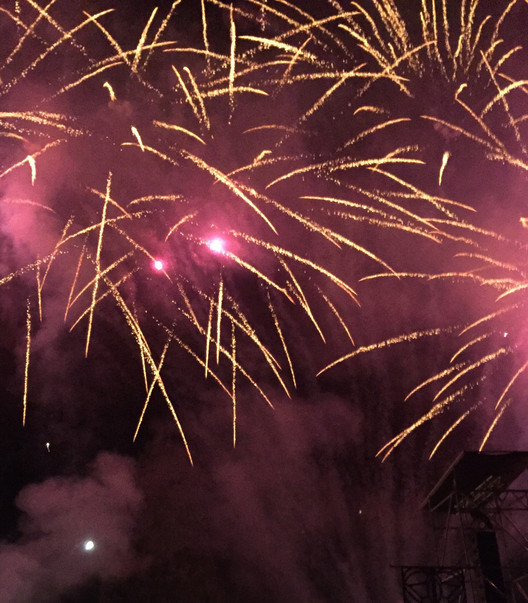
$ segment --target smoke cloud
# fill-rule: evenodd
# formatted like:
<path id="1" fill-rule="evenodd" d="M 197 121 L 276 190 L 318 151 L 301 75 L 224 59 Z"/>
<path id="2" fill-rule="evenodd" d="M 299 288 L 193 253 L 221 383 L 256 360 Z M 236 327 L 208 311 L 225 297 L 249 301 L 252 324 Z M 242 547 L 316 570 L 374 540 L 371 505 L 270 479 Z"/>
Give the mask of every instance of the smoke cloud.
<path id="1" fill-rule="evenodd" d="M 19 526 L 20 536 L 14 543 L 0 545 L 0 600 L 4 603 L 20 603 L 52 601 L 59 594 L 91 577 L 108 578 L 121 578 L 132 572 L 137 562 L 132 545 L 132 531 L 136 517 L 142 503 L 142 495 L 135 482 L 133 463 L 129 458 L 102 452 L 96 459 L 85 477 L 71 477 L 51 478 L 41 483 L 27 486 L 19 494 L 16 502 L 23 515 Z"/>

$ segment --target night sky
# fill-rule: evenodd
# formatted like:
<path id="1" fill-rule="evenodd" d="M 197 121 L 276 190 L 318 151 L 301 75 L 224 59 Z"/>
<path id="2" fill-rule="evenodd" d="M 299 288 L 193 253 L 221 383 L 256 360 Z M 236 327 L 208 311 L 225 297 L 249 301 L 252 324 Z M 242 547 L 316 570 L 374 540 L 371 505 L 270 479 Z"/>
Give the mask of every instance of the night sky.
<path id="1" fill-rule="evenodd" d="M 523 47 L 528 15 L 527 2 L 469 3 L 451 2 L 420 19 L 420 2 L 379 2 L 312 2 L 191 0 L 135 7 L 99 0 L 42 2 L 3 0 L 0 25 L 0 603 L 151 601 L 220 602 L 402 601 L 395 565 L 435 563 L 427 519 L 418 509 L 435 480 L 462 450 L 526 449 L 528 442 L 524 427 L 526 243 L 526 59 Z M 409 433 L 383 462 L 378 450 L 423 416 L 433 419 Z M 472 407 L 471 411 L 428 460 L 439 439 Z"/>

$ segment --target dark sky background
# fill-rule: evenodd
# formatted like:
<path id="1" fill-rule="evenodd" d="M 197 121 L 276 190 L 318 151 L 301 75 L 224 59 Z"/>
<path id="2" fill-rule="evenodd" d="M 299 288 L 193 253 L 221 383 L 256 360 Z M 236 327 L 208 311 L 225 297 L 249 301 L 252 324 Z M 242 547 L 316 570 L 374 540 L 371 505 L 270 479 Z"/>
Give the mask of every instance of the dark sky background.
<path id="1" fill-rule="evenodd" d="M 181 1 L 159 41 L 174 41 L 168 53 L 158 49 L 137 69 L 120 64 L 57 96 L 59 89 L 100 66 L 116 49 L 93 23 L 31 68 L 39 54 L 82 20 L 82 11 L 116 10 L 99 20 L 125 50 L 135 49 L 154 4 L 58 1 L 25 39 L 17 18 L 28 26 L 36 17 L 36 7 L 23 0 L 5 3 L 0 22 L 2 38 L 0 110 L 3 135 L 0 144 L 0 279 L 52 252 L 70 216 L 73 232 L 99 221 L 107 178 L 112 173 L 112 198 L 124 205 L 144 195 L 181 195 L 182 202 L 154 202 L 135 220 L 115 222 L 127 236 L 107 225 L 101 258 L 104 266 L 133 251 L 112 275 L 113 282 L 131 273 L 119 290 L 138 318 L 158 363 L 169 333 L 180 339 L 171 343 L 161 374 L 189 442 L 192 466 L 161 392 L 156 387 L 137 440 L 132 439 L 146 396 L 138 344 L 111 294 L 96 306 L 89 355 L 85 358 L 87 317 L 70 332 L 73 321 L 90 303 L 90 289 L 63 319 L 83 243 L 88 253 L 78 275 L 80 284 L 92 280 L 98 243 L 95 231 L 64 246 L 50 267 L 24 269 L 0 286 L 0 603 L 147 601 L 276 602 L 402 601 L 396 565 L 435 563 L 427 519 L 418 509 L 435 480 L 462 450 L 477 447 L 493 415 L 486 405 L 456 431 L 431 462 L 426 458 L 454 418 L 478 400 L 493 401 L 498 386 L 491 368 L 453 411 L 411 435 L 383 464 L 376 456 L 378 449 L 431 407 L 431 391 L 402 402 L 413 387 L 445 366 L 458 345 L 458 331 L 365 353 L 316 377 L 321 368 L 352 350 L 410 331 L 467 324 L 493 306 L 496 291 L 467 283 L 360 278 L 385 271 L 379 263 L 345 246 L 339 248 L 260 197 L 254 197 L 277 228 L 277 236 L 247 205 L 189 157 L 189 153 L 226 173 L 252 163 L 263 149 L 276 161 L 240 174 L 241 183 L 368 248 L 399 272 L 463 271 L 464 259 L 453 257 L 465 241 L 435 242 L 415 234 L 368 224 L 368 209 L 355 221 L 302 196 L 333 196 L 380 208 L 364 191 L 388 190 L 384 176 L 364 168 L 307 171 L 266 189 L 278 176 L 314 163 L 381 157 L 398 147 L 413 146 L 402 153 L 424 163 L 394 167 L 394 172 L 428 193 L 467 203 L 478 211 L 455 210 L 461 219 L 495 230 L 519 243 L 488 249 L 504 261 L 523 251 L 523 171 L 487 160 L 482 147 L 420 118 L 429 114 L 468 129 L 477 128 L 453 98 L 459 84 L 467 82 L 467 102 L 479 112 L 493 94 L 487 77 L 471 70 L 448 77 L 422 54 L 420 71 L 401 67 L 410 92 L 406 96 L 393 81 L 349 78 L 319 110 L 309 111 L 338 78 L 280 81 L 286 67 L 279 49 L 258 49 L 254 42 L 237 38 L 237 86 L 259 86 L 268 96 L 245 93 L 206 97 L 210 130 L 190 107 L 171 67 L 190 69 L 203 92 L 227 87 L 229 65 L 180 48 L 203 49 L 200 3 Z M 204 336 L 196 333 L 175 283 L 179 278 L 201 323 L 207 325 L 210 295 L 216 299 L 221 274 L 229 308 L 239 307 L 262 340 L 280 360 L 289 398 L 250 339 L 238 331 L 237 357 L 272 403 L 273 410 L 248 380 L 237 376 L 237 444 L 232 447 L 232 401 L 183 348 L 184 344 L 204 356 Z M 325 345 L 307 314 L 225 255 L 213 253 L 203 242 L 216 234 L 224 235 L 231 250 L 286 287 L 285 269 L 274 253 L 235 234 L 239 232 L 287 248 L 335 273 L 357 291 L 361 307 L 319 272 L 290 263 L 327 339 Z M 345 72 L 362 63 L 369 74 L 380 69 L 335 20 L 308 39 L 302 31 L 283 40 L 316 56 L 291 74 Z M 289 27 L 284 15 L 306 24 L 310 17 L 272 0 L 263 3 L 283 16 L 264 11 L 258 3 L 236 2 L 236 35 L 278 36 Z M 489 449 L 526 448 L 523 407 L 513 405 L 488 444 Z M 209 41 L 214 52 L 229 54 L 229 4 L 206 1 Z M 508 48 L 521 43 L 528 10 L 520 1 L 510 11 L 501 30 Z M 27 299 L 32 320 L 27 419 L 22 427 Z M 298 387 L 293 386 L 267 301 L 272 298 L 295 368 Z M 499 110 L 489 118 L 512 155 L 524 152 Z M 59 113 L 68 130 L 6 115 L 32 110 Z M 406 122 L 354 140 L 381 120 L 380 113 L 355 111 L 361 106 L 380 106 L 388 119 L 409 118 Z M 175 164 L 121 144 L 135 142 L 130 126 L 136 126 L 145 143 L 175 159 Z M 9 167 L 58 139 L 65 141 L 39 155 L 34 186 L 28 163 L 6 174 Z M 337 1 L 303 3 L 302 9 L 317 17 L 337 14 Z M 423 199 L 406 199 L 404 207 L 426 218 L 440 217 Z M 180 125 L 204 138 L 206 143 L 153 126 L 155 120 Z M 231 367 L 224 357 L 217 370 L 212 344 L 210 364 L 230 387 Z M 406 6 L 408 29 L 420 44 L 416 7 Z M 193 212 L 181 235 L 164 240 L 171 224 Z M 143 249 L 165 261 L 167 276 L 155 272 Z M 320 293 L 327 295 L 350 329 L 354 345 Z M 520 80 L 523 61 L 513 57 L 503 70 Z M 155 18 L 148 41 L 172 6 L 164 2 Z M 251 128 L 272 123 L 295 129 L 251 132 Z M 450 152 L 442 186 L 437 183 L 443 152 Z M 511 110 L 521 115 L 524 93 L 511 97 Z M 222 341 L 229 349 L 232 333 L 223 319 Z M 458 3 L 448 1 L 450 18 L 457 19 Z M 104 81 L 112 82 L 117 98 L 111 102 Z M 44 278 L 40 321 L 37 291 Z M 421 221 L 406 216 L 405 223 L 417 228 Z M 508 3 L 497 3 L 495 22 Z M 478 43 L 485 49 L 491 26 Z M 120 213 L 110 205 L 108 218 Z"/>

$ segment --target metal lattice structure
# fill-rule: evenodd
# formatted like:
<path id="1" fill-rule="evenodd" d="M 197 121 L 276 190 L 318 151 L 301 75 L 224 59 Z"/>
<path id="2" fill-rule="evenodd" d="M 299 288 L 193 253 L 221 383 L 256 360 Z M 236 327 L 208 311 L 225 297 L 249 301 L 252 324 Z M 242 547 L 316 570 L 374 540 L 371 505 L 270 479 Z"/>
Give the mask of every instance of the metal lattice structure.
<path id="1" fill-rule="evenodd" d="M 528 603 L 528 451 L 487 453 L 473 452 L 462 453 L 440 479 L 424 501 L 423 508 L 430 510 L 438 547 L 437 566 L 401 568 L 404 603 Z"/>

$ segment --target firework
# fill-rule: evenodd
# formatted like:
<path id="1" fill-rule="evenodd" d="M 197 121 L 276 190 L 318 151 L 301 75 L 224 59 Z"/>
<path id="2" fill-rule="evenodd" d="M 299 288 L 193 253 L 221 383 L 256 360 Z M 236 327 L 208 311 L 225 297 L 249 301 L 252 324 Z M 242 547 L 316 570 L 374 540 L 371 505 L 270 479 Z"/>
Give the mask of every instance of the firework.
<path id="1" fill-rule="evenodd" d="M 374 3 L 375 7 L 354 3 L 361 16 L 354 26 L 346 28 L 367 55 L 390 73 L 403 79 L 390 80 L 402 93 L 396 101 L 420 118 L 398 122 L 422 141 L 424 132 L 428 132 L 429 141 L 421 147 L 418 156 L 427 162 L 438 161 L 438 148 L 442 149 L 436 184 L 451 195 L 470 194 L 477 213 L 462 219 L 430 219 L 427 225 L 441 228 L 436 234 L 443 242 L 442 268 L 438 269 L 425 265 L 422 270 L 403 272 L 386 271 L 367 278 L 412 280 L 423 283 L 444 282 L 452 292 L 454 300 L 471 296 L 475 302 L 468 309 L 470 317 L 460 317 L 460 323 L 444 327 L 410 331 L 375 343 L 359 347 L 328 364 L 322 373 L 361 354 L 429 337 L 442 338 L 442 346 L 453 346 L 450 360 L 412 389 L 407 398 L 421 397 L 432 400 L 429 410 L 385 445 L 379 452 L 385 458 L 419 426 L 448 411 L 454 411 L 456 417 L 432 449 L 431 456 L 453 431 L 469 417 L 489 407 L 491 415 L 479 441 L 482 449 L 512 401 L 519 397 L 525 383 L 527 369 L 524 328 L 526 277 L 526 252 L 522 198 L 509 186 L 505 197 L 505 183 L 511 182 L 522 190 L 527 167 L 524 140 L 526 80 L 514 58 L 522 50 L 504 24 L 513 13 L 526 15 L 522 4 L 514 1 L 495 7 L 491 15 L 485 12 L 486 7 L 477 1 L 454 4 L 447 2 L 421 3 L 421 29 L 411 27 L 412 19 L 403 6 L 395 3 Z M 501 205 L 501 214 L 488 202 L 478 198 L 493 196 Z M 387 114 L 399 110 L 396 103 L 387 102 L 384 109 Z M 431 131 L 419 125 L 420 120 L 434 127 Z M 417 197 L 427 198 L 426 193 L 413 190 Z M 376 83 L 370 80 L 362 94 Z M 371 106 L 367 110 L 379 112 L 379 107 Z"/>
<path id="2" fill-rule="evenodd" d="M 402 15 L 389 3 L 375 4 L 375 14 L 357 2 L 347 12 L 335 2 L 322 3 L 317 16 L 286 2 L 201 2 L 197 16 L 177 0 L 165 14 L 152 10 L 136 35 L 119 31 L 112 9 L 78 16 L 57 3 L 45 8 L 29 0 L 2 11 L 11 46 L 0 62 L 4 165 L 1 175 L 4 208 L 13 214 L 18 207 L 52 215 L 45 234 L 7 267 L 0 283 L 20 282 L 27 298 L 35 284 L 40 323 L 46 322 L 46 298 L 63 296 L 62 311 L 68 328 L 85 334 L 85 356 L 97 339 L 101 317 L 124 321 L 138 349 L 146 393 L 138 430 L 155 389 L 160 390 L 190 453 L 176 406 L 171 402 L 170 385 L 183 379 L 173 365 L 186 356 L 201 367 L 205 377 L 218 384 L 232 410 L 235 443 L 237 404 L 246 386 L 255 389 L 271 407 L 270 388 L 277 384 L 288 396 L 296 385 L 298 333 L 337 345 L 355 341 L 347 323 L 352 308 L 359 300 L 352 281 L 379 266 L 390 276 L 403 276 L 380 232 L 439 244 L 475 235 L 463 219 L 472 208 L 437 190 L 446 183 L 456 154 L 446 149 L 433 179 L 423 178 L 429 162 L 421 145 L 405 140 L 417 120 L 394 114 L 393 105 L 379 102 L 378 86 L 393 87 L 402 98 L 414 98 L 432 63 L 454 91 L 454 99 L 481 132 L 429 113 L 418 120 L 446 138 L 446 130 L 485 149 L 488 155 L 515 163 L 520 159 L 504 147 L 487 119 L 498 107 L 518 127 L 506 98 L 523 88 L 514 81 L 502 90 L 498 84 L 501 68 L 515 52 L 495 53 L 499 32 L 510 5 L 490 27 L 478 15 L 478 2 L 463 5 L 457 18 L 459 30 L 450 29 L 445 4 L 422 4 L 422 37 L 415 41 Z M 478 115 L 462 97 L 461 80 L 483 75 L 490 81 L 489 101 Z M 201 23 L 201 40 L 190 46 L 178 42 L 175 13 L 184 9 Z M 52 293 L 48 284 L 60 270 L 62 287 Z M 45 94 L 24 94 L 46 80 Z M 54 167 L 67 162 L 74 179 Z M 208 20 L 223 24 L 214 36 Z M 62 75 L 49 84 L 49 69 Z M 56 68 L 57 62 L 70 67 L 64 74 Z M 29 387 L 25 377 L 24 409 Z"/>
<path id="3" fill-rule="evenodd" d="M 17 279 L 31 293 L 33 272 L 40 323 L 46 323 L 46 299 L 63 293 L 46 285 L 60 266 L 64 292 L 63 309 L 68 328 L 85 331 L 85 356 L 97 338 L 99 316 L 113 306 L 120 314 L 138 348 L 147 392 L 138 430 L 156 387 L 161 392 L 190 453 L 178 414 L 169 394 L 169 383 L 177 378 L 165 368 L 178 348 L 204 367 L 205 377 L 216 381 L 232 404 L 234 443 L 236 439 L 236 394 L 243 379 L 271 405 L 266 389 L 273 379 L 289 395 L 296 382 L 290 335 L 306 320 L 322 340 L 328 340 L 333 321 L 352 339 L 342 313 L 356 296 L 346 276 L 325 265 L 330 251 L 340 255 L 350 250 L 389 269 L 391 264 L 349 236 L 347 221 L 407 230 L 432 238 L 430 223 L 379 192 L 354 188 L 355 201 L 297 194 L 290 200 L 292 187 L 309 176 L 307 194 L 315 182 L 341 173 L 421 164 L 402 147 L 361 159 L 344 152 L 337 158 L 312 153 L 307 156 L 292 147 L 292 138 L 331 100 L 341 83 L 357 76 L 366 81 L 373 76 L 355 64 L 348 72 L 330 71 L 315 50 L 326 47 L 325 36 L 340 48 L 338 35 L 300 10 L 293 20 L 286 4 L 264 12 L 266 24 L 287 26 L 275 39 L 239 34 L 236 21 L 254 18 L 243 10 L 216 2 L 202 3 L 203 39 L 192 49 L 166 39 L 178 1 L 162 16 L 153 10 L 135 41 L 126 46 L 111 30 L 112 10 L 77 17 L 58 4 L 45 8 L 29 0 L 1 12 L 12 47 L 1 60 L 1 118 L 6 166 L 0 175 L 6 212 L 31 203 L 36 213 L 50 211 L 53 217 L 42 240 L 35 239 L 32 251 L 21 266 L 19 256 L 3 276 L 4 285 Z M 328 89 L 303 108 L 294 128 L 277 122 L 277 105 L 286 104 L 298 85 L 315 80 L 330 81 Z M 227 20 L 228 52 L 216 52 L 207 27 L 207 12 L 220 10 Z M 25 91 L 41 83 L 58 61 L 73 66 L 70 75 L 44 87 L 45 94 L 25 95 Z M 24 422 L 32 385 L 28 381 L 30 334 L 36 329 L 28 303 L 26 366 L 24 384 Z M 75 183 L 52 168 L 67 160 L 75 174 Z M 262 358 L 269 374 L 252 374 L 256 354 Z M 229 148 L 235 135 L 245 141 L 242 148 Z M 157 298 L 144 286 L 155 277 Z M 306 45 L 306 35 L 313 37 L 314 53 Z M 61 187 L 66 201 L 49 191 Z M 247 115 L 254 110 L 259 119 L 248 123 Z M 260 139 L 262 129 L 269 129 L 270 137 Z M 249 355 L 241 353 L 244 346 L 255 350 Z M 55 175 L 60 183 L 48 184 Z"/>

